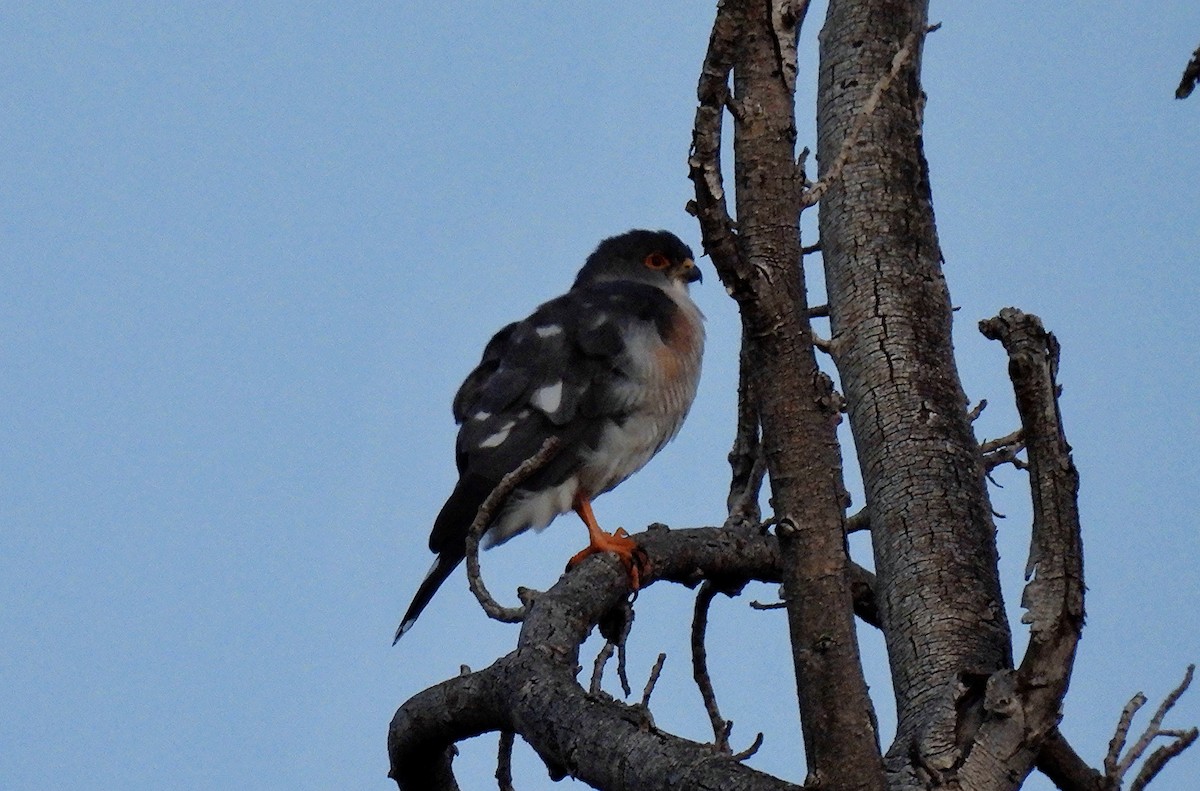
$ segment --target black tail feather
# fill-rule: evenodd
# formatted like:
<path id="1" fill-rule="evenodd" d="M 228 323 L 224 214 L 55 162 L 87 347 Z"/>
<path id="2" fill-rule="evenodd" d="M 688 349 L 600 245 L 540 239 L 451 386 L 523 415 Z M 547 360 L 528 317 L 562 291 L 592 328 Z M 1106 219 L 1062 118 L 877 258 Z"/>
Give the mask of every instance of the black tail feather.
<path id="1" fill-rule="evenodd" d="M 421 583 L 396 633 L 394 644 L 404 635 L 430 601 L 441 585 L 464 558 L 467 532 L 485 499 L 495 487 L 495 483 L 475 474 L 468 473 L 461 478 L 436 519 L 429 540 L 430 549 L 438 555 L 436 561 Z"/>
<path id="2" fill-rule="evenodd" d="M 450 551 L 439 554 L 433 565 L 421 583 L 396 632 L 393 645 L 408 631 L 431 600 L 438 589 L 463 559 L 463 553 Z"/>

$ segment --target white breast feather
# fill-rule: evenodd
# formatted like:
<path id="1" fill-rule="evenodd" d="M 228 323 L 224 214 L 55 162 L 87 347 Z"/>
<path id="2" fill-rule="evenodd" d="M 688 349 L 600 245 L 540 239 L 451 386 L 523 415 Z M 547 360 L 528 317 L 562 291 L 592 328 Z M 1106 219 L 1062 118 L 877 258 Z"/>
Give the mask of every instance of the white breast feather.
<path id="1" fill-rule="evenodd" d="M 622 393 L 633 415 L 620 424 L 612 420 L 604 430 L 597 448 L 587 459 L 580 473 L 580 487 L 593 496 L 610 490 L 645 465 L 679 430 L 695 395 L 699 378 L 704 336 L 703 316 L 680 283 L 678 288 L 666 290 L 683 314 L 698 342 L 689 353 L 679 354 L 665 344 L 654 326 L 649 324 L 628 337 L 625 358 L 630 381 Z M 683 375 L 667 379 L 661 363 L 664 355 L 675 355 Z"/>

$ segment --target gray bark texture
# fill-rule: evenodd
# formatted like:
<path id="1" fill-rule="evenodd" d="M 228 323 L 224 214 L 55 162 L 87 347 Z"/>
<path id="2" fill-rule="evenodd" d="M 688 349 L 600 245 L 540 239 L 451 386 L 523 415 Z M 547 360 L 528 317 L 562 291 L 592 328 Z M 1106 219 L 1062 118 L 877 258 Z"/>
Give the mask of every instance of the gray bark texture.
<path id="1" fill-rule="evenodd" d="M 1200 736 L 1197 730 L 1162 729 L 1160 722 L 1191 681 L 1192 671 L 1164 701 L 1147 731 L 1126 750 L 1130 720 L 1146 699 L 1137 695 L 1125 709 L 1102 770 L 1089 767 L 1057 729 L 1085 613 L 1077 474 L 1058 405 L 1058 343 L 1038 318 L 1007 307 L 978 328 L 1004 347 L 1021 425 L 1001 442 L 978 445 L 953 355 L 951 302 L 943 273 L 922 136 L 921 53 L 927 29 L 927 0 L 831 0 L 820 38 L 817 114 L 818 181 L 808 182 L 795 137 L 796 40 L 808 9 L 808 0 L 720 0 L 700 78 L 689 168 L 704 247 L 742 316 L 739 401 L 725 526 L 674 531 L 657 524 L 634 537 L 646 553 L 641 596 L 654 596 L 654 583 L 701 585 L 692 616 L 693 670 L 715 736 L 711 745 L 689 741 L 656 728 L 646 700 L 631 706 L 606 695 L 595 678 L 633 625 L 627 573 L 611 556 L 590 557 L 545 593 L 527 592 L 524 609 L 500 612 L 480 583 L 474 549 L 467 561 L 473 589 L 488 610 L 523 623 L 516 649 L 483 670 L 465 672 L 407 700 L 394 716 L 387 738 L 392 778 L 405 791 L 453 791 L 454 742 L 492 730 L 503 734 L 498 779 L 506 788 L 513 733 L 531 745 L 554 778 L 572 776 L 605 791 L 685 789 L 855 791 L 1014 791 L 1035 768 L 1065 791 L 1117 791 L 1155 738 L 1171 739 L 1143 760 L 1129 788 L 1137 791 Z M 803 745 L 796 744 L 797 766 L 808 770 L 803 787 L 752 769 L 731 753 L 705 660 L 706 611 L 715 593 L 737 594 L 750 579 L 780 583 L 787 612 Z M 1028 470 L 1034 519 L 1023 595 L 1030 645 L 1017 663 L 1001 594 L 995 532 L 984 474 L 1002 462 Z M 855 620 L 884 632 L 898 715 L 895 741 L 883 748 L 859 657 Z M 866 495 L 865 508 L 849 519 L 836 425 L 848 415 Z M 827 303 L 810 308 L 802 258 L 819 250 L 825 267 Z M 595 627 L 609 640 L 588 687 L 580 683 L 580 646 Z M 845 535 L 869 530 L 876 574 L 851 561 Z M 820 241 L 803 248 L 797 218 L 819 202 Z M 728 120 L 732 130 L 734 199 L 730 201 L 720 154 Z M 765 470 L 774 512 L 762 523 L 757 498 Z M 832 356 L 842 393 L 818 366 L 817 349 Z M 828 315 L 833 333 L 828 343 L 815 337 L 810 318 Z"/>
<path id="2" fill-rule="evenodd" d="M 949 773 L 961 759 L 966 732 L 988 675 L 1011 664 L 1011 640 L 1000 589 L 994 528 L 978 447 L 971 428 L 951 342 L 951 303 L 943 274 L 921 132 L 920 46 L 926 31 L 926 2 L 833 0 L 821 39 L 818 115 L 818 156 L 824 172 L 838 157 L 874 87 L 909 41 L 908 62 L 862 126 L 840 174 L 823 197 L 819 220 L 833 334 L 832 341 L 864 482 L 879 585 L 877 596 L 889 652 L 898 713 L 898 736 L 887 756 L 889 772 L 907 774 L 917 786 L 913 755 L 930 770 Z"/>

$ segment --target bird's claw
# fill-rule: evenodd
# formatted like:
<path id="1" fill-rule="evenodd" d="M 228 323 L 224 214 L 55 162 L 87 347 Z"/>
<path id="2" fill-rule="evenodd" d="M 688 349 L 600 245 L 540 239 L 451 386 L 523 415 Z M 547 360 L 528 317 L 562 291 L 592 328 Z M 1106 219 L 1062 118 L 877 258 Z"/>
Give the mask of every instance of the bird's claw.
<path id="1" fill-rule="evenodd" d="M 585 548 L 571 558 L 567 565 L 567 570 L 573 569 L 591 555 L 603 552 L 615 553 L 628 573 L 631 587 L 633 591 L 639 590 L 642 578 L 650 572 L 650 563 L 647 553 L 636 541 L 632 539 L 624 528 L 618 528 L 613 534 L 601 533 L 602 538 L 596 538 Z"/>

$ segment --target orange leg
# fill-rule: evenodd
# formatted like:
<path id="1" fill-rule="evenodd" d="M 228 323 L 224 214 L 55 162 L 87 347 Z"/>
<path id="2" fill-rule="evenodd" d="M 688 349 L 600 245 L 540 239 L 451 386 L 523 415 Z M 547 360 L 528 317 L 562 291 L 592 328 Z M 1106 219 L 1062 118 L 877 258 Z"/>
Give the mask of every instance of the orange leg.
<path id="1" fill-rule="evenodd" d="M 568 569 L 573 568 L 588 557 L 599 552 L 614 552 L 628 571 L 633 591 L 639 590 L 641 571 L 645 569 L 646 559 L 644 550 L 620 527 L 613 535 L 603 531 L 598 525 L 592 510 L 589 497 L 581 493 L 575 499 L 574 510 L 587 527 L 589 534 L 589 546 L 572 557 L 568 563 Z"/>

